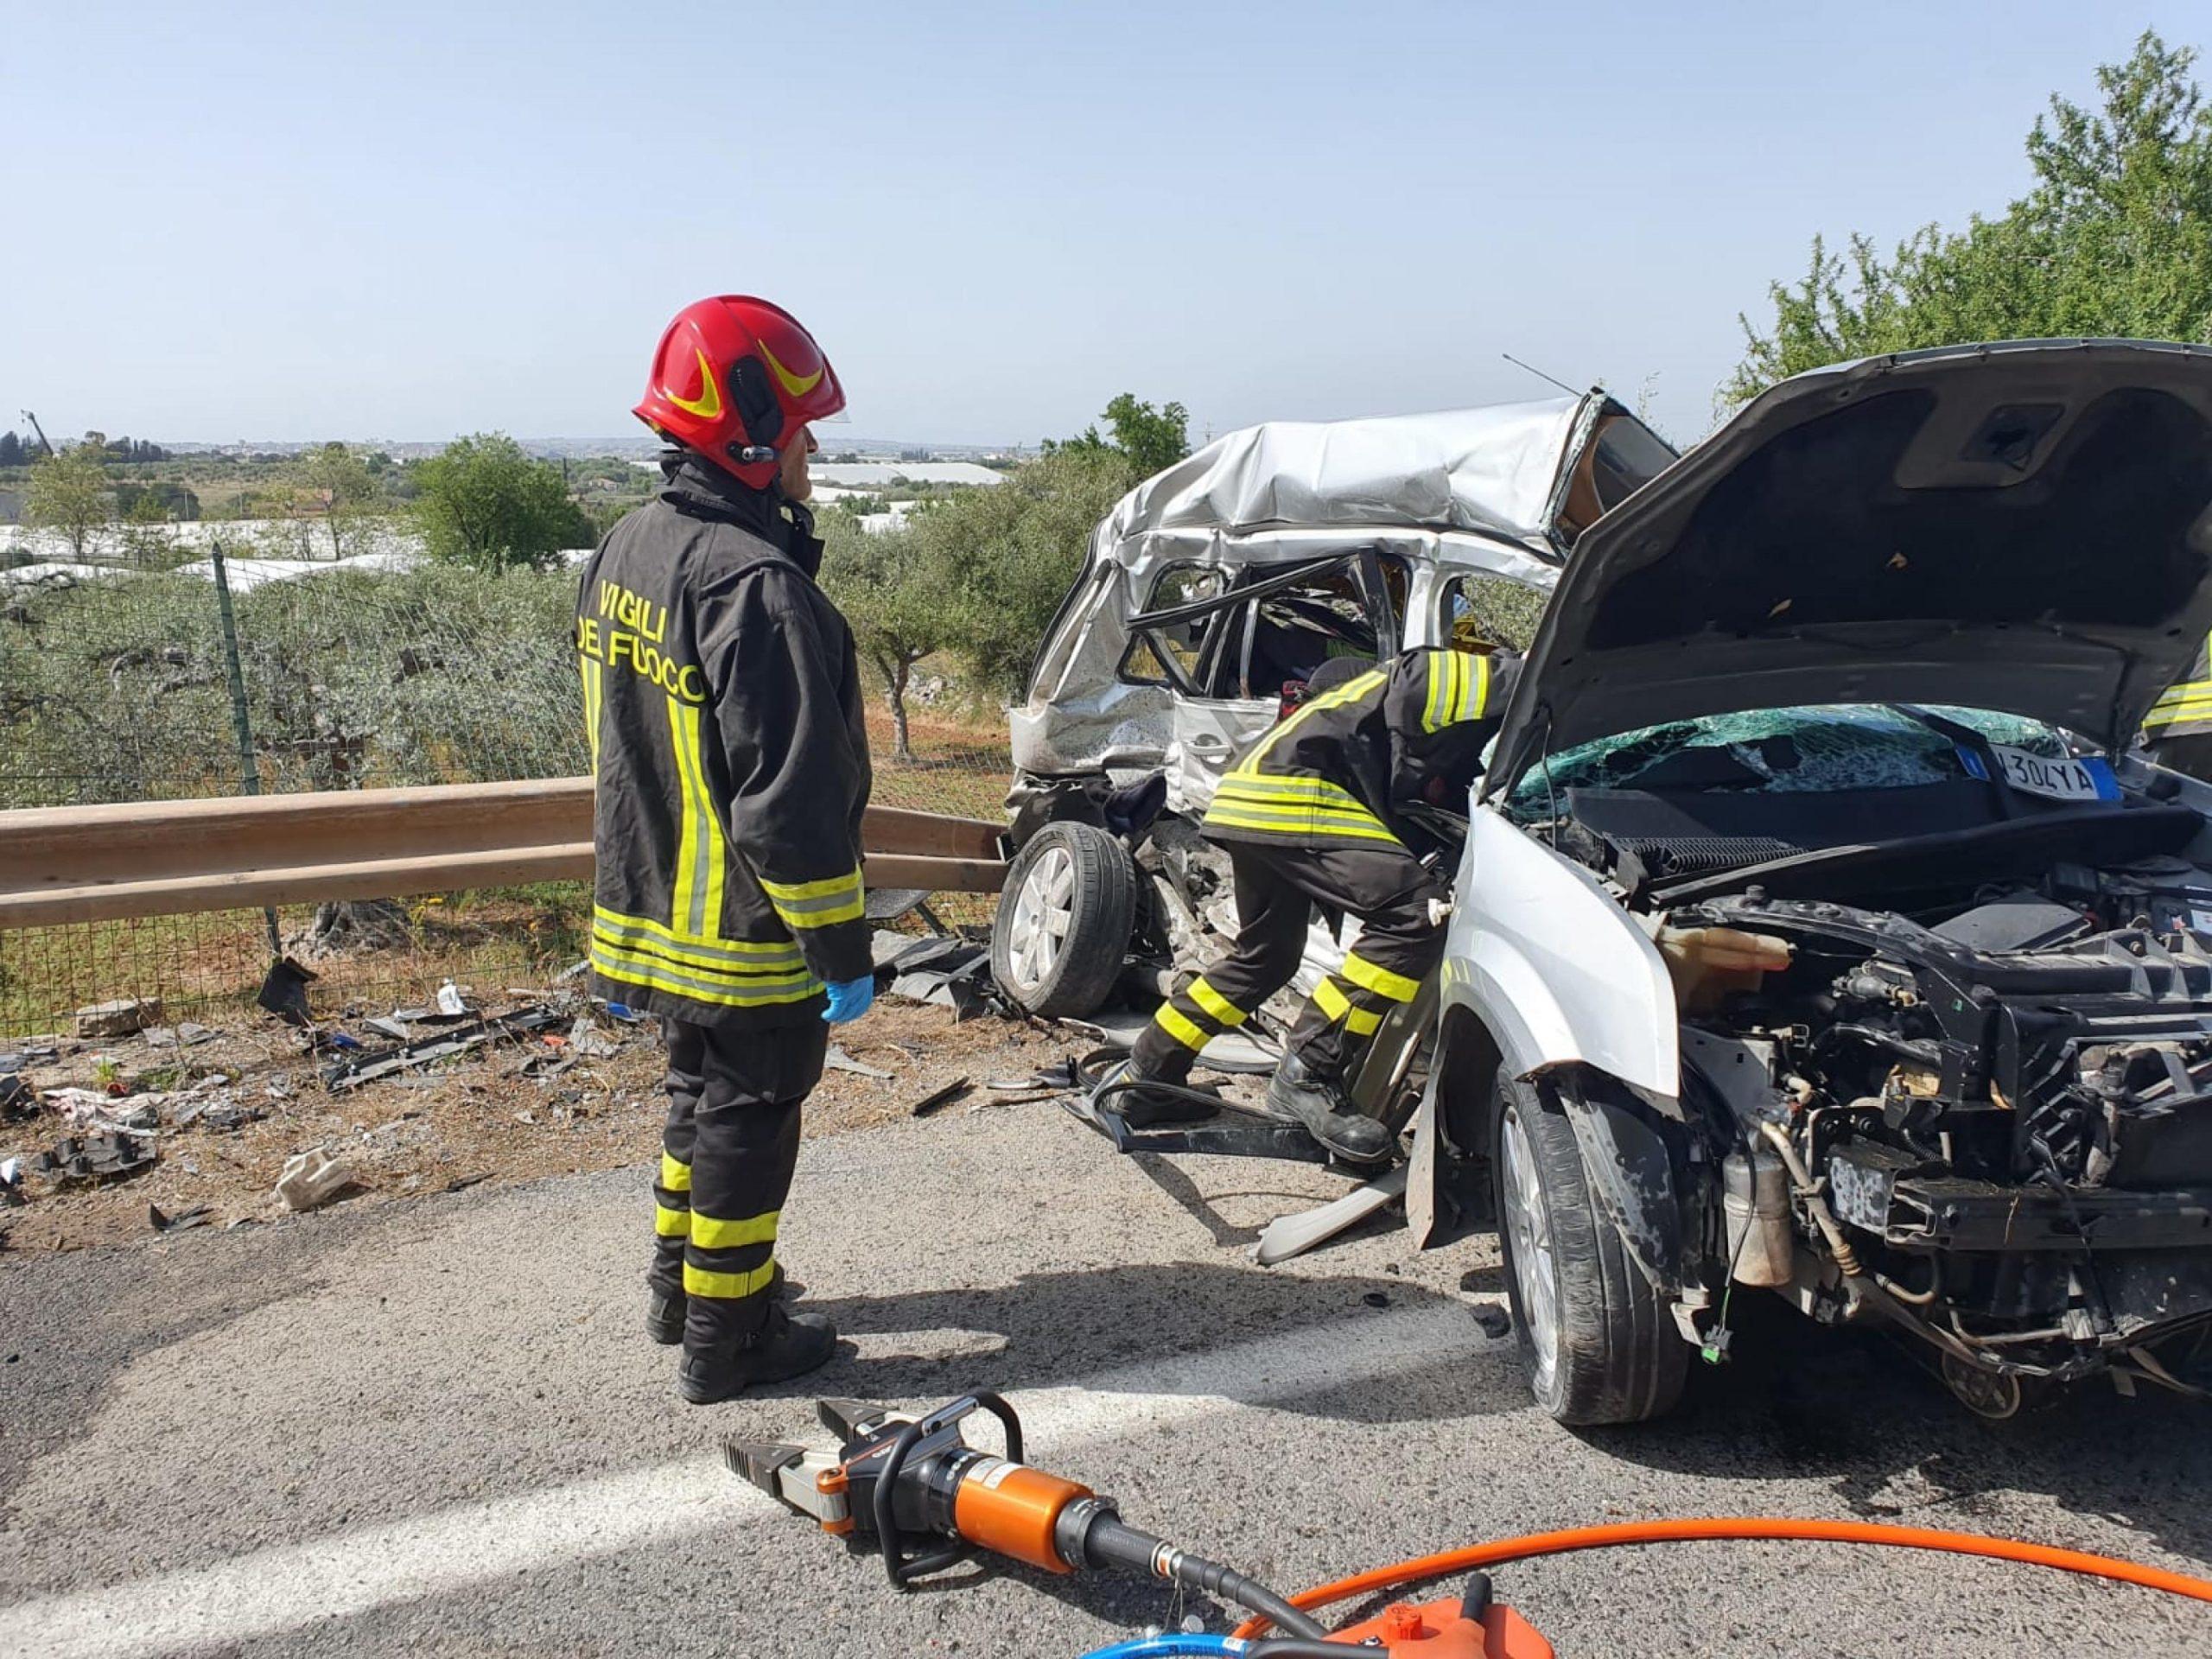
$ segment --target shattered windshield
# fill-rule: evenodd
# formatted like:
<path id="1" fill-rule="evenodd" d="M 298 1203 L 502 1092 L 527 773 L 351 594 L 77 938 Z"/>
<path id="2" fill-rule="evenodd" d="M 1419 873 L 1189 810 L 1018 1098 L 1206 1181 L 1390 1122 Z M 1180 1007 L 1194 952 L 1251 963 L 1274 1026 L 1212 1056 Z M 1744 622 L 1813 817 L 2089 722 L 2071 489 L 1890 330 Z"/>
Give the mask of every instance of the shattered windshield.
<path id="1" fill-rule="evenodd" d="M 1556 792 L 1580 787 L 1713 788 L 1778 793 L 1910 787 L 1951 781 L 1969 775 L 1952 741 L 1929 726 L 1884 704 L 1847 704 L 1773 709 L 1669 722 L 1575 746 L 1531 768 L 1514 788 L 1506 808 L 1517 819 L 1547 817 L 1548 800 Z M 1930 706 L 1926 712 L 1973 729 L 1993 741 L 2056 759 L 2070 753 L 2061 734 L 2042 722 L 2003 714 L 1949 706 Z"/>

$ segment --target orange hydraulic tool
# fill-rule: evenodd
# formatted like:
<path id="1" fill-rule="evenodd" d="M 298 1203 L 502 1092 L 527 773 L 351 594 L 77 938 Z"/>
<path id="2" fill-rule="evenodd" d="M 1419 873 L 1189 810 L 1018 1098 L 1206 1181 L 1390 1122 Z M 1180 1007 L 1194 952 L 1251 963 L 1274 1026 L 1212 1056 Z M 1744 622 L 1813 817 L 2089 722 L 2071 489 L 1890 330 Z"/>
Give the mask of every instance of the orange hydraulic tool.
<path id="1" fill-rule="evenodd" d="M 852 1544 L 875 1538 L 893 1585 L 904 1589 L 917 1577 L 952 1565 L 981 1548 L 1054 1573 L 1111 1568 L 1160 1578 L 1189 1590 L 1232 1600 L 1304 1642 L 1319 1640 L 1325 1629 L 1281 1596 L 1243 1575 L 1123 1523 L 1112 1500 L 1025 1464 L 1020 1422 L 1011 1406 L 994 1393 L 963 1396 L 916 1420 L 855 1402 L 820 1401 L 817 1415 L 843 1442 L 837 1451 L 729 1440 L 724 1453 L 732 1470 Z M 998 1418 L 1006 1440 L 1002 1455 L 968 1445 L 961 1431 L 963 1421 L 980 1411 Z M 1409 1649 L 1457 1659 L 1457 1649 Z M 1473 1649 L 1487 1659 L 1504 1659 L 1503 1650 Z M 1512 1659 L 1540 1659 L 1532 1649 Z"/>

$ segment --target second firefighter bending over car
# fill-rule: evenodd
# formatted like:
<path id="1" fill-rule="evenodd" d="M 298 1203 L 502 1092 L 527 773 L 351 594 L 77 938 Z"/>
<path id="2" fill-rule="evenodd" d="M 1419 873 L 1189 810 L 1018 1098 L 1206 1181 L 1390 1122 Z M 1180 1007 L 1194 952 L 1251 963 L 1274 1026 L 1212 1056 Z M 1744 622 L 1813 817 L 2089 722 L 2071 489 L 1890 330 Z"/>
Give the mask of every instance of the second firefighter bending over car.
<path id="1" fill-rule="evenodd" d="M 1302 704 L 1263 735 L 1218 785 L 1202 832 L 1230 854 L 1239 931 L 1232 950 L 1163 1004 L 1137 1040 L 1127 1068 L 1113 1073 L 1127 1122 L 1139 1127 L 1210 1116 L 1207 1103 L 1142 1084 L 1185 1085 L 1200 1052 L 1212 1037 L 1239 1027 L 1298 969 L 1313 908 L 1358 919 L 1359 933 L 1339 968 L 1319 982 L 1291 1032 L 1266 1098 L 1271 1113 L 1301 1122 L 1321 1145 L 1350 1161 L 1372 1163 L 1389 1158 L 1391 1137 L 1382 1122 L 1353 1110 L 1345 1090 L 1359 1060 L 1391 1007 L 1411 1001 L 1444 950 L 1446 887 L 1414 850 L 1427 841 L 1407 812 L 1414 803 L 1461 810 L 1484 747 L 1501 719 L 1521 664 L 1515 655 L 1421 648 L 1383 664 L 1330 662 L 1313 676 Z"/>
<path id="2" fill-rule="evenodd" d="M 861 822 L 872 781 L 855 647 L 845 621 L 813 580 L 823 550 L 808 515 L 810 425 L 844 405 L 836 376 L 812 337 L 781 308 L 750 296 L 721 296 L 686 308 L 664 333 L 638 415 L 671 445 L 658 498 L 621 519 L 583 569 L 575 627 L 595 784 L 595 885 L 590 957 L 596 995 L 661 1015 L 667 1044 L 669 1107 L 656 1200 L 647 1331 L 657 1341 L 683 1344 L 679 1391 L 697 1404 L 814 1369 L 833 1356 L 836 1332 L 822 1317 L 791 1312 L 774 1246 L 798 1147 L 800 1109 L 825 1065 L 825 1023 L 858 1017 L 874 990 L 861 868 Z"/>

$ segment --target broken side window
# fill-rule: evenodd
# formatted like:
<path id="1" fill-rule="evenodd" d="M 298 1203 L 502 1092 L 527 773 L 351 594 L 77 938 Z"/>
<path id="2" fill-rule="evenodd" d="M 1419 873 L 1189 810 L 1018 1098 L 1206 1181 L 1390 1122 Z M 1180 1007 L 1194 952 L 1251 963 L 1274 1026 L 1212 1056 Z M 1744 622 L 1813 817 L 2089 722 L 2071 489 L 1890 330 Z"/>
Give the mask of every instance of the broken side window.
<path id="1" fill-rule="evenodd" d="M 1440 590 L 1439 639 L 1456 650 L 1473 652 L 1495 644 L 1524 653 L 1532 642 L 1548 595 L 1524 583 L 1496 575 L 1470 573 L 1452 577 Z"/>
<path id="2" fill-rule="evenodd" d="M 1297 565 L 1257 564 L 1230 575 L 1212 567 L 1182 566 L 1161 573 L 1145 611 L 1131 620 L 1135 637 L 1121 666 L 1123 679 L 1171 686 L 1187 696 L 1226 701 L 1276 697 L 1286 683 L 1303 682 L 1324 662 L 1340 656 L 1376 660 L 1397 650 L 1409 575 L 1403 562 L 1370 549 Z M 1205 607 L 1195 614 L 1175 613 L 1191 606 Z"/>

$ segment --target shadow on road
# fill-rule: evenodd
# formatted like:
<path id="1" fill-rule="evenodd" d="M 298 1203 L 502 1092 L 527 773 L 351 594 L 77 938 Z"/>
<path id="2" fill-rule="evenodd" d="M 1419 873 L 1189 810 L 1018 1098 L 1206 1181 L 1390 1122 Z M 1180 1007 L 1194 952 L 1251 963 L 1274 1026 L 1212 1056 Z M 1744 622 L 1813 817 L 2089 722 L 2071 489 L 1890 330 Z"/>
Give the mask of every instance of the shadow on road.
<path id="1" fill-rule="evenodd" d="M 911 1398 L 962 1389 L 982 1376 L 1001 1392 L 1075 1383 L 1111 1390 L 1114 1371 L 1129 1368 L 1133 1392 L 1175 1392 L 1175 1375 L 1152 1376 L 1147 1361 L 1197 1361 L 1204 1366 L 1192 1391 L 1259 1403 L 1325 1420 L 1390 1424 L 1524 1408 L 1528 1402 L 1506 1344 L 1488 1344 L 1459 1299 L 1386 1274 L 1311 1279 L 1250 1267 L 1191 1261 L 1030 1274 L 1000 1288 L 923 1292 L 875 1299 L 809 1299 L 805 1307 L 829 1316 L 849 1338 L 950 1330 L 997 1334 L 1004 1346 L 986 1359 L 902 1355 L 842 1361 L 834 1370 L 790 1391 L 810 1395 L 830 1390 L 865 1398 Z M 1249 1343 L 1297 1339 L 1308 1329 L 1316 1334 L 1303 1357 L 1318 1379 L 1288 1389 L 1263 1366 L 1244 1374 L 1233 1363 L 1202 1364 L 1207 1355 Z M 1465 1332 L 1427 1357 L 1398 1313 L 1429 1309 L 1445 1331 Z M 1377 1343 L 1405 1348 L 1403 1354 L 1378 1351 Z M 1375 1326 L 1371 1340 L 1358 1332 L 1366 1320 Z M 1432 1344 L 1438 1323 L 1421 1331 Z"/>
<path id="2" fill-rule="evenodd" d="M 1582 1438 L 1596 1450 L 1652 1468 L 1699 1477 L 1763 1478 L 1781 1471 L 1827 1483 L 1844 1508 L 1870 1520 L 1980 1531 L 1993 1494 L 2040 1493 L 2066 1510 L 2126 1529 L 2190 1558 L 2212 1560 L 2212 1513 L 2202 1496 L 2212 1485 L 2212 1409 L 2166 1395 L 2121 1398 L 2107 1384 L 2088 1383 L 2010 1423 L 1986 1423 L 1960 1407 L 1907 1344 L 1875 1332 L 1843 1332 L 1815 1325 L 1779 1305 L 1758 1307 L 1738 1333 L 1736 1360 L 1719 1370 L 1698 1369 L 1684 1406 L 1672 1419 L 1637 1427 L 1584 1431 Z"/>

